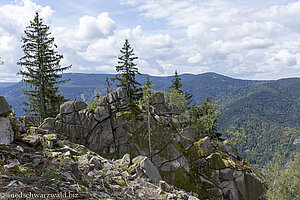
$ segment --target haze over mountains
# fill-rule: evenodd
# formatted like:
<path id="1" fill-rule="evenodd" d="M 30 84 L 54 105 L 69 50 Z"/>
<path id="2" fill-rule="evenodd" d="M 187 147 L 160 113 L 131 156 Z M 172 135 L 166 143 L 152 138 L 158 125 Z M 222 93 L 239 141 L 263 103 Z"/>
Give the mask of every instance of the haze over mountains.
<path id="1" fill-rule="evenodd" d="M 242 87 L 257 83 L 258 81 L 235 79 L 214 73 L 205 73 L 197 75 L 189 74 L 184 74 L 179 76 L 182 80 L 183 85 L 182 89 L 187 92 L 193 95 L 193 102 L 196 104 L 200 104 L 207 95 L 214 99 L 219 98 Z M 105 81 L 106 77 L 111 78 L 115 76 L 112 74 L 89 74 L 71 73 L 62 74 L 64 79 L 70 79 L 70 81 L 61 85 L 60 88 L 65 97 L 71 99 L 84 100 L 88 102 L 94 97 L 95 91 L 99 91 L 102 95 L 105 91 Z M 0 83 L 0 95 L 3 95 L 10 103 L 13 107 L 17 115 L 23 115 L 21 103 L 25 98 L 22 94 L 22 87 L 26 86 L 21 83 Z M 153 83 L 155 90 L 167 91 L 171 83 L 173 76 L 162 77 L 154 76 L 149 76 Z M 146 75 L 136 77 L 138 82 L 142 84 L 146 79 Z"/>
<path id="2" fill-rule="evenodd" d="M 245 142 L 236 146 L 241 153 L 253 164 L 261 166 L 270 159 L 276 150 L 280 149 L 288 152 L 288 157 L 291 152 L 299 150 L 299 145 L 292 144 L 295 139 L 300 136 L 300 78 L 292 78 L 269 81 L 257 81 L 236 79 L 214 73 L 205 73 L 196 75 L 190 74 L 184 74 L 179 76 L 182 80 L 183 85 L 182 90 L 187 92 L 193 95 L 193 104 L 200 104 L 206 96 L 219 101 L 220 105 L 221 116 L 219 122 L 219 131 L 229 131 L 234 127 L 241 132 L 245 130 Z M 67 73 L 63 75 L 63 79 L 71 79 L 60 87 L 66 98 L 73 100 L 79 100 L 89 102 L 93 98 L 96 91 L 104 95 L 105 89 L 105 81 L 106 77 L 111 78 L 115 75 L 109 74 L 87 74 Z M 23 115 L 22 108 L 22 101 L 26 100 L 22 93 L 23 83 L 0 83 L 0 95 L 4 96 L 14 109 L 18 116 Z M 166 91 L 170 85 L 173 76 L 164 77 L 150 76 L 156 90 Z M 143 85 L 147 75 L 137 76 L 137 81 Z"/>

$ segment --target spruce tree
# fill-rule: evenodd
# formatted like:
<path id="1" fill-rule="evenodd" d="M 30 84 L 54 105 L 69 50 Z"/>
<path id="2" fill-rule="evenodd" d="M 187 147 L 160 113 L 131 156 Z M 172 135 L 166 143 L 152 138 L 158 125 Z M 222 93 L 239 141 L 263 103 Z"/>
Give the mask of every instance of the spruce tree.
<path id="1" fill-rule="evenodd" d="M 174 78 L 170 81 L 172 82 L 171 86 L 169 86 L 170 91 L 175 90 L 179 93 L 185 95 L 185 99 L 187 100 L 187 105 L 191 103 L 191 99 L 193 95 L 189 94 L 190 93 L 185 92 L 180 89 L 183 85 L 181 82 L 181 78 L 179 78 L 177 71 L 176 69 L 175 72 Z"/>
<path id="2" fill-rule="evenodd" d="M 135 78 L 136 74 L 141 75 L 138 70 L 136 66 L 138 65 L 133 62 L 137 59 L 138 59 L 133 52 L 133 50 L 129 43 L 128 39 L 126 39 L 124 44 L 121 50 L 120 51 L 122 55 L 122 56 L 118 57 L 119 61 L 118 62 L 119 65 L 116 66 L 116 71 L 119 73 L 111 80 L 115 80 L 119 81 L 118 87 L 122 87 L 126 89 L 129 101 L 130 104 L 134 103 L 137 99 L 137 94 L 139 90 L 136 86 L 141 85 L 141 84 L 137 82 Z"/>
<path id="3" fill-rule="evenodd" d="M 177 71 L 178 70 L 175 70 L 175 74 L 173 79 L 171 80 L 172 84 L 169 88 L 171 90 L 176 90 L 180 93 L 184 93 L 183 92 L 180 88 L 184 85 L 181 83 L 181 78 L 179 78 Z"/>
<path id="4" fill-rule="evenodd" d="M 69 80 L 61 80 L 61 77 L 60 73 L 72 66 L 61 67 L 60 62 L 63 57 L 55 50 L 57 47 L 54 43 L 54 38 L 49 36 L 51 33 L 49 31 L 50 27 L 44 24 L 38 13 L 36 13 L 34 20 L 30 22 L 30 26 L 27 26 L 25 31 L 25 37 L 22 37 L 23 44 L 22 47 L 24 54 L 17 64 L 22 66 L 22 68 L 17 74 L 22 76 L 21 82 L 25 83 L 28 86 L 27 89 L 23 89 L 23 93 L 27 96 L 28 102 L 24 102 L 25 107 L 24 109 L 26 113 L 38 116 L 40 120 L 40 122 L 47 117 L 54 117 L 59 111 L 59 105 L 65 101 L 65 99 L 62 94 L 59 93 L 58 85 Z"/>

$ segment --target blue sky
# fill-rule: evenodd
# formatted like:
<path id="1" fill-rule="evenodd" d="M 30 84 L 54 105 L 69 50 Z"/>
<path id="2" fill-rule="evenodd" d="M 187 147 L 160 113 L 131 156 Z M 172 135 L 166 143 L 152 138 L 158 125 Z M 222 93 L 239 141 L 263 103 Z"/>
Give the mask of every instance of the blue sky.
<path id="1" fill-rule="evenodd" d="M 21 78 L 15 75 L 21 69 L 16 63 L 23 54 L 21 47 L 21 41 L 25 28 L 33 18 L 35 11 L 40 12 L 45 24 L 50 25 L 52 34 L 55 38 L 59 53 L 65 55 L 61 65 L 74 65 L 68 72 L 87 73 L 115 73 L 115 67 L 119 50 L 123 45 L 125 38 L 129 39 L 135 53 L 139 58 L 137 62 L 140 72 L 160 76 L 172 75 L 176 69 L 180 74 L 185 73 L 197 74 L 207 72 L 214 72 L 233 77 L 245 79 L 276 79 L 290 77 L 300 77 L 300 1 L 278 0 L 266 0 L 262 1 L 254 0 L 125 0 L 19 0 L 13 1 L 0 0 L 0 56 L 5 65 L 0 65 L 0 81 L 17 81 Z"/>

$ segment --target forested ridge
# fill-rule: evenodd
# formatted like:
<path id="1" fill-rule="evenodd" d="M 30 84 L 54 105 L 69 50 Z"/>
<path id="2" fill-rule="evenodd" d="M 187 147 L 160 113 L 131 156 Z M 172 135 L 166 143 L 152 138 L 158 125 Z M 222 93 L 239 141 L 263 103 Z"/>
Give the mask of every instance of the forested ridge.
<path id="1" fill-rule="evenodd" d="M 297 151 L 299 145 L 292 144 L 296 137 L 299 137 L 300 117 L 299 113 L 300 107 L 300 78 L 292 78 L 269 81 L 256 81 L 235 79 L 214 73 L 206 73 L 197 75 L 187 74 L 179 75 L 183 82 L 182 90 L 192 94 L 192 104 L 201 104 L 207 96 L 219 101 L 221 115 L 218 124 L 218 131 L 223 132 L 240 133 L 235 135 L 237 143 L 236 147 L 252 164 L 261 167 L 268 161 L 277 150 L 284 152 L 287 151 L 289 156 L 291 152 Z M 61 90 L 65 97 L 71 99 L 83 100 L 89 102 L 94 96 L 96 90 L 103 94 L 105 91 L 105 77 L 111 78 L 115 76 L 111 74 L 87 74 L 67 73 L 62 75 L 64 79 L 70 79 L 70 81 L 61 85 Z M 4 95 L 7 100 L 11 103 L 17 114 L 21 115 L 21 102 L 25 100 L 21 92 L 22 83 L 19 83 L 11 86 L 0 88 L 0 95 Z M 153 89 L 158 90 L 167 91 L 173 76 L 161 77 L 149 76 L 153 83 Z M 146 75 L 137 76 L 137 81 L 143 83 L 146 79 Z M 225 134 L 225 137 L 231 138 L 233 134 Z"/>

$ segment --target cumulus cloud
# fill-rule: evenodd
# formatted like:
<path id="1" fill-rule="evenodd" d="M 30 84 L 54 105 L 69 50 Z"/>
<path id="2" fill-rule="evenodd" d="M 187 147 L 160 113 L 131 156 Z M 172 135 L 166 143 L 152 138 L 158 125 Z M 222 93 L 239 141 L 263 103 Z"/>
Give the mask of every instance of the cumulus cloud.
<path id="1" fill-rule="evenodd" d="M 138 59 L 137 63 L 141 72 L 156 75 L 173 75 L 176 68 L 180 73 L 200 73 L 212 71 L 236 77 L 255 79 L 268 79 L 292 76 L 300 76 L 300 24 L 296 19 L 300 19 L 300 1 L 296 1 L 279 5 L 260 7 L 251 6 L 239 2 L 227 0 L 206 0 L 202 1 L 188 0 L 166 0 L 162 1 L 150 0 L 119 0 L 123 10 L 125 8 L 132 14 L 140 14 L 131 18 L 131 25 L 123 24 L 127 19 L 122 19 L 118 17 L 127 15 L 122 12 L 99 11 L 77 16 L 73 22 L 65 26 L 61 22 L 59 28 L 52 17 L 55 7 L 37 5 L 33 0 L 24 0 L 17 3 L 0 6 L 0 56 L 6 65 L 0 67 L 2 73 L 1 77 L 8 77 L 7 74 L 15 74 L 19 67 L 15 64 L 22 54 L 20 39 L 25 28 L 33 18 L 35 11 L 39 11 L 45 23 L 51 25 L 51 30 L 60 53 L 64 55 L 63 65 L 73 64 L 70 72 L 114 73 L 120 49 L 127 37 Z"/>
<path id="2" fill-rule="evenodd" d="M 16 63 L 22 55 L 21 48 L 22 43 L 20 41 L 24 31 L 30 20 L 33 20 L 35 12 L 39 12 L 45 23 L 51 23 L 51 17 L 54 11 L 48 6 L 41 6 L 37 4 L 30 0 L 24 0 L 16 4 L 7 4 L 0 7 L 0 14 L 1 18 L 0 23 L 0 56 L 4 63 L 5 64 L 0 66 L 1 72 L 0 76 L 2 81 L 12 81 L 17 79 L 16 72 L 20 70 L 20 66 L 17 66 Z"/>
<path id="3" fill-rule="evenodd" d="M 102 12 L 97 18 L 95 17 L 86 15 L 84 16 L 79 19 L 79 26 L 77 30 L 76 29 L 76 33 L 79 39 L 90 40 L 105 37 L 112 35 L 116 27 L 115 23 L 109 16 L 107 12 Z"/>
<path id="4" fill-rule="evenodd" d="M 300 51 L 297 47 L 299 44 L 298 38 L 300 38 L 300 25 L 297 20 L 300 16 L 300 1 L 266 7 L 259 7 L 244 5 L 238 5 L 228 0 L 198 1 L 189 0 L 181 1 L 170 0 L 166 1 L 155 1 L 147 0 L 143 2 L 135 2 L 136 9 L 140 11 L 140 15 L 148 19 L 157 20 L 165 20 L 169 30 L 185 30 L 185 35 L 175 42 L 174 48 L 177 48 L 181 55 L 179 59 L 167 59 L 160 63 L 164 71 L 168 68 L 174 68 L 179 65 L 184 66 L 186 70 L 190 67 L 205 69 L 237 77 L 258 78 L 278 78 L 291 75 L 300 75 L 299 56 Z"/>

